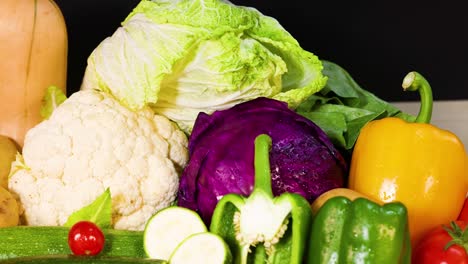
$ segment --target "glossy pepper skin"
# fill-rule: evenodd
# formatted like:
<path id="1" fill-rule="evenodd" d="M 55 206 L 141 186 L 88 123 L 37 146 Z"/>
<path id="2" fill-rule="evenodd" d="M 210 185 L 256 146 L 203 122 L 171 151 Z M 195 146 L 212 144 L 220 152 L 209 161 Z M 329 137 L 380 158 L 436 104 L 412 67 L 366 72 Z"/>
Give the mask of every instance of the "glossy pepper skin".
<path id="1" fill-rule="evenodd" d="M 359 263 L 364 264 L 398 264 L 396 263 L 407 264 L 411 263 L 411 247 L 409 235 L 407 212 L 406 208 L 402 203 L 396 202 L 380 205 L 365 198 L 358 198 L 353 201 L 343 196 L 337 196 L 330 199 L 322 206 L 314 217 L 311 232 L 306 264 L 326 264 L 330 263 L 343 264 Z"/>
<path id="2" fill-rule="evenodd" d="M 269 152 L 271 145 L 271 139 L 266 133 L 255 137 L 255 154 L 254 158 L 255 176 L 254 189 L 248 198 L 235 194 L 227 194 L 220 200 L 215 208 L 211 222 L 210 231 L 219 235 L 227 242 L 233 255 L 233 263 L 252 264 L 302 264 L 312 219 L 312 214 L 309 202 L 301 195 L 294 193 L 284 193 L 274 198 L 272 191 L 269 158 Z"/>
<path id="3" fill-rule="evenodd" d="M 429 84 L 421 75 L 413 72 L 406 76 L 403 82 L 403 87 L 409 90 L 421 92 L 421 108 L 415 123 L 410 123 L 394 117 L 382 119 L 370 122 L 362 128 L 354 148 L 350 166 L 349 187 L 374 199 L 384 202 L 401 201 L 408 209 L 411 239 L 413 246 L 417 244 L 422 235 L 438 225 L 446 224 L 452 220 L 456 219 L 463 205 L 467 189 L 466 179 L 467 175 L 467 160 L 464 146 L 457 136 L 450 132 L 429 124 L 432 110 L 432 95 Z"/>

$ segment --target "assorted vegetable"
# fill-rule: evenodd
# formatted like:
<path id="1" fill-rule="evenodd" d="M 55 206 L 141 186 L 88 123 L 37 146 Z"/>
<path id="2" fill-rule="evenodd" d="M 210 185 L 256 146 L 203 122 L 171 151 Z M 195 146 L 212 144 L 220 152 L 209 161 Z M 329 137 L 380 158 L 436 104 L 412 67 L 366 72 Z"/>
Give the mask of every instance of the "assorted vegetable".
<path id="1" fill-rule="evenodd" d="M 377 263 L 382 264 L 411 263 L 411 248 L 406 207 L 401 202 L 394 202 L 381 205 L 364 198 L 358 198 L 353 201 L 345 197 L 337 196 L 326 201 L 314 218 L 311 231 L 307 262 L 308 264 L 331 263 Z"/>
<path id="2" fill-rule="evenodd" d="M 370 122 L 362 128 L 354 148 L 350 167 L 349 180 L 349 187 L 372 198 L 386 203 L 394 201 L 401 201 L 408 208 L 409 222 L 412 242 L 414 246 L 423 234 L 436 226 L 447 223 L 457 218 L 462 208 L 467 192 L 467 158 L 464 146 L 458 137 L 449 131 L 443 130 L 429 124 L 432 111 L 432 94 L 430 85 L 421 75 L 415 72 L 411 72 L 404 78 L 403 85 L 404 89 L 411 91 L 419 91 L 421 98 L 421 109 L 414 123 L 409 123 L 395 117 L 386 118 Z"/>
<path id="3" fill-rule="evenodd" d="M 210 264 L 297 263 L 468 263 L 467 203 L 468 159 L 463 144 L 456 135 L 431 125 L 432 91 L 426 79 L 417 72 L 411 72 L 403 79 L 403 89 L 421 93 L 421 108 L 417 117 L 407 114 L 360 87 L 344 69 L 305 50 L 275 19 L 249 7 L 237 6 L 224 0 L 141 0 L 113 35 L 103 40 L 90 55 L 80 91 L 66 96 L 67 31 L 60 10 L 52 0 L 19 1 L 1 0 L 0 5 L 0 53 L 6 53 L 0 64 L 0 183 L 0 263 L 206 263 Z"/>
<path id="4" fill-rule="evenodd" d="M 210 227 L 210 231 L 223 237 L 229 245 L 233 255 L 235 263 L 302 263 L 308 237 L 309 228 L 311 224 L 312 216 L 308 201 L 302 195 L 287 192 L 275 197 L 273 196 L 271 180 L 269 154 L 272 143 L 272 139 L 267 134 L 262 134 L 255 137 L 254 150 L 254 166 L 255 172 L 254 187 L 250 196 L 246 197 L 231 193 L 223 196 L 215 208 Z"/>
<path id="5" fill-rule="evenodd" d="M 239 104 L 227 110 L 217 111 L 210 115 L 200 112 L 189 139 L 189 147 L 190 159 L 181 176 L 178 198 L 178 205 L 187 207 L 200 213 L 205 222 L 209 224 L 213 211 L 219 199 L 224 195 L 231 193 L 247 196 L 251 194 L 254 184 L 254 149 L 247 147 L 253 145 L 255 138 L 261 134 L 266 134 L 272 138 L 272 146 L 270 154 L 270 163 L 273 194 L 277 196 L 285 192 L 293 192 L 301 195 L 311 202 L 325 191 L 344 186 L 347 172 L 347 165 L 341 153 L 337 150 L 323 131 L 311 121 L 289 109 L 285 103 L 277 100 L 266 98 L 258 98 Z"/>
<path id="6" fill-rule="evenodd" d="M 0 129 L 0 134 L 12 139 L 22 148 L 25 135 L 27 131 L 43 120 L 40 113 L 41 101 L 50 85 L 56 86 L 65 93 L 66 87 L 68 51 L 68 35 L 65 20 L 60 9 L 53 0 L 37 0 L 31 1 L 1 0 L 0 5 Z"/>

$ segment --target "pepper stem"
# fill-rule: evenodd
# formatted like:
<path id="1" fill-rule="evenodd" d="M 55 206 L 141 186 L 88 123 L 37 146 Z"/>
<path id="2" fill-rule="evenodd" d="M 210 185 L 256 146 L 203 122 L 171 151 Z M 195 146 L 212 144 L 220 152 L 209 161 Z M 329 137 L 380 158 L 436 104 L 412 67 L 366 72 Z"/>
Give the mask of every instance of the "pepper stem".
<path id="1" fill-rule="evenodd" d="M 254 161 L 255 173 L 254 182 L 254 191 L 259 190 L 263 191 L 269 197 L 273 198 L 273 195 L 271 183 L 271 178 L 270 167 L 269 154 L 272 142 L 271 137 L 265 134 L 261 134 L 255 138 L 255 148 Z"/>
<path id="2" fill-rule="evenodd" d="M 447 250 L 450 246 L 455 245 L 457 245 L 463 247 L 468 253 L 468 243 L 467 239 L 468 233 L 468 228 L 464 227 L 464 229 L 461 228 L 455 220 L 450 223 L 450 227 L 444 226 L 441 227 L 449 234 L 452 239 L 444 246 L 444 250 Z"/>
<path id="3" fill-rule="evenodd" d="M 430 123 L 432 115 L 433 101 L 432 92 L 431 87 L 427 80 L 420 74 L 418 72 L 412 71 L 407 74 L 403 80 L 402 86 L 405 91 L 409 90 L 410 91 L 419 91 L 421 99 L 420 109 L 415 121 L 417 123 Z"/>

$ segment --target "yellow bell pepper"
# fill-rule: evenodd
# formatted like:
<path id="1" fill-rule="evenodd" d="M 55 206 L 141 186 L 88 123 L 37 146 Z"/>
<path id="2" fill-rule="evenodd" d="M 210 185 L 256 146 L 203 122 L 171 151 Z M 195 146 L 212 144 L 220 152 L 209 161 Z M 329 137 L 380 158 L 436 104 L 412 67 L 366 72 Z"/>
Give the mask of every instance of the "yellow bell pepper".
<path id="1" fill-rule="evenodd" d="M 432 92 L 429 84 L 424 77 L 415 72 L 411 72 L 403 79 L 403 89 L 413 91 L 419 91 L 421 98 L 421 104 L 419 113 L 414 124 L 395 117 L 385 118 L 370 122 L 363 127 L 357 140 L 351 158 L 349 181 L 349 188 L 385 203 L 396 201 L 402 202 L 408 208 L 409 227 L 413 247 L 417 243 L 423 234 L 436 226 L 455 220 L 460 212 L 467 192 L 467 157 L 464 146 L 458 137 L 453 133 L 430 124 L 432 109 Z"/>

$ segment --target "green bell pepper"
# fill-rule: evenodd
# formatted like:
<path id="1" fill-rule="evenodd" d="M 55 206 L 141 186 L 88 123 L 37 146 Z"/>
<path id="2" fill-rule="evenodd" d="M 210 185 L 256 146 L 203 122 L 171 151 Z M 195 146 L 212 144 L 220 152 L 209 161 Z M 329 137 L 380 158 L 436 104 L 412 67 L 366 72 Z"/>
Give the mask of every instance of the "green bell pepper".
<path id="1" fill-rule="evenodd" d="M 334 263 L 338 264 L 345 263 L 393 264 L 398 263 L 411 264 L 411 248 L 408 223 L 407 209 L 401 202 L 394 202 L 382 205 L 364 198 L 358 198 L 353 201 L 345 197 L 338 196 L 329 199 L 318 211 L 313 220 L 306 263 L 311 264 Z"/>
<path id="2" fill-rule="evenodd" d="M 299 264 L 303 262 L 312 219 L 312 214 L 309 202 L 303 196 L 293 193 L 284 193 L 275 197 L 272 192 L 269 156 L 272 141 L 268 135 L 262 134 L 255 139 L 255 154 L 254 158 L 255 176 L 254 189 L 248 198 L 233 193 L 223 196 L 218 203 L 214 211 L 210 227 L 210 231 L 223 237 L 228 244 L 233 254 L 234 263 L 289 264 Z"/>

